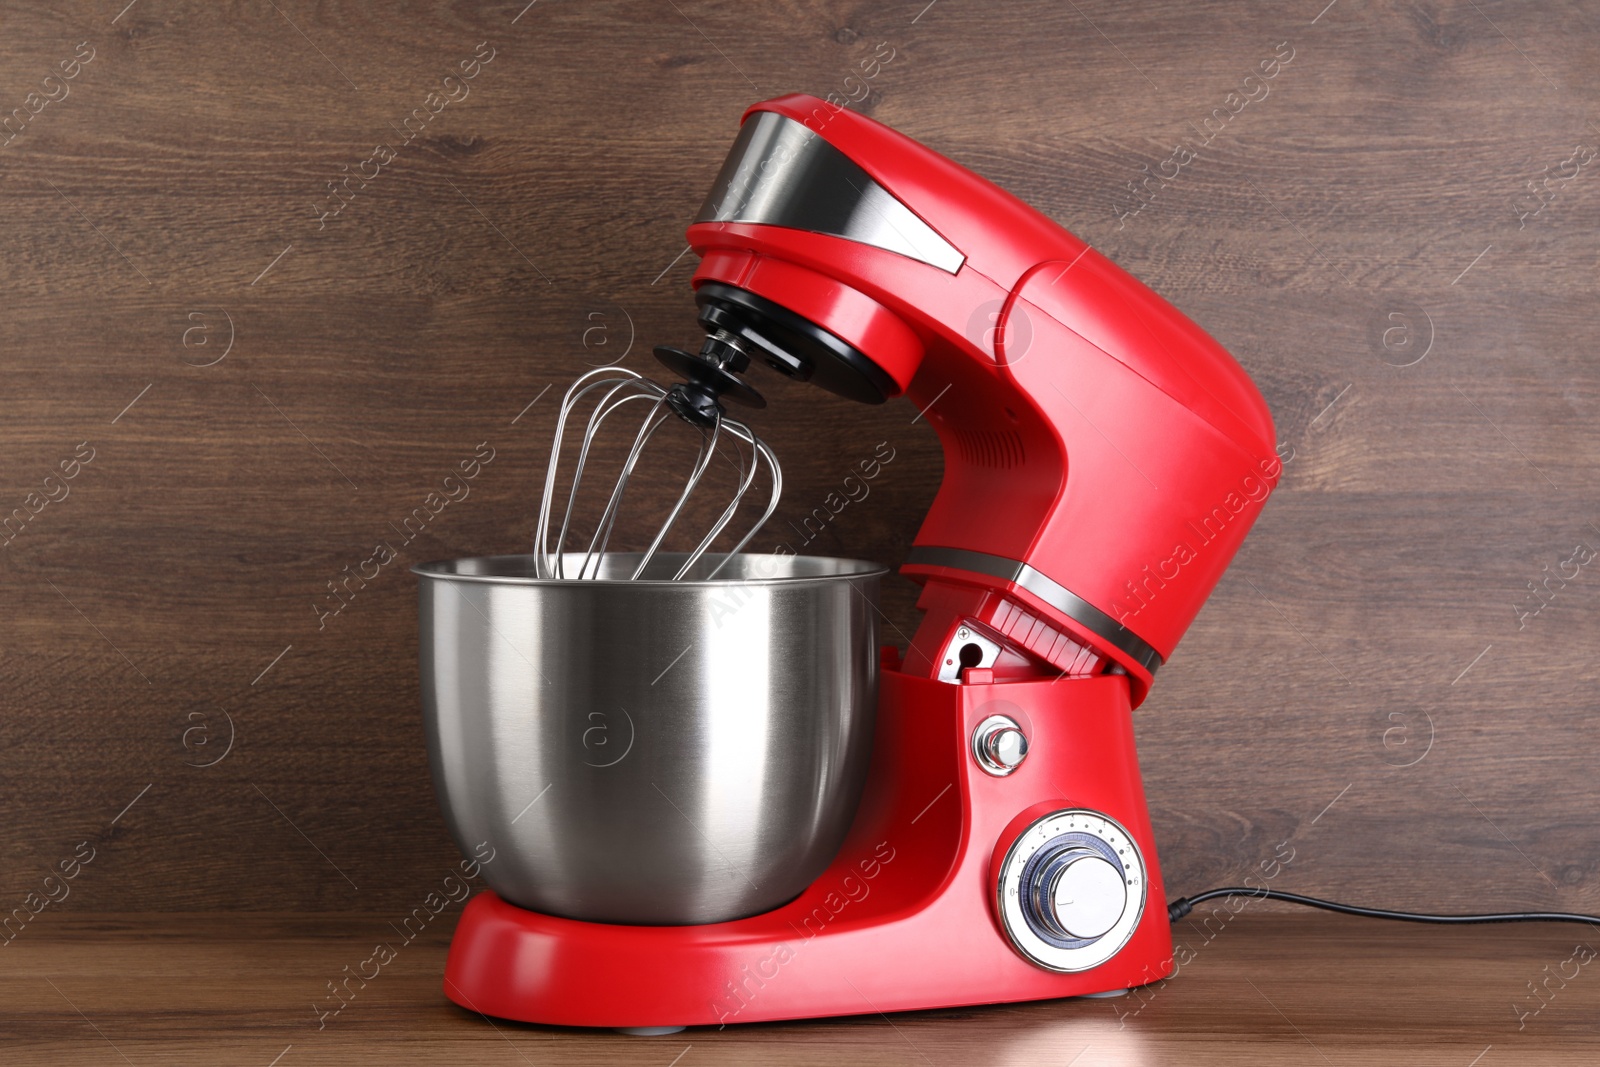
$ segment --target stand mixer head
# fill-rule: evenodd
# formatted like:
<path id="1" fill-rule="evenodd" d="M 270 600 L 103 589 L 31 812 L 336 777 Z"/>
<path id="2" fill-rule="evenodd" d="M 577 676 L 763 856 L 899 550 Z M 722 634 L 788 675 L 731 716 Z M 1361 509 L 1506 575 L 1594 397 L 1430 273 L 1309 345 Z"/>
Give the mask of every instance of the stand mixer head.
<path id="1" fill-rule="evenodd" d="M 753 106 L 687 237 L 702 260 L 693 282 L 707 344 L 699 360 L 679 352 L 670 360 L 705 411 L 717 397 L 744 398 L 742 374 L 751 362 L 869 404 L 903 394 L 925 412 L 944 446 L 945 478 L 902 572 L 924 585 L 924 622 L 911 643 L 906 668 L 953 683 L 966 668 L 994 669 L 997 679 L 1125 673 L 1136 705 L 1229 563 L 1280 474 L 1271 417 L 1257 389 L 1226 351 L 1172 306 L 1072 234 L 992 184 L 881 124 L 808 96 L 791 95 Z"/>

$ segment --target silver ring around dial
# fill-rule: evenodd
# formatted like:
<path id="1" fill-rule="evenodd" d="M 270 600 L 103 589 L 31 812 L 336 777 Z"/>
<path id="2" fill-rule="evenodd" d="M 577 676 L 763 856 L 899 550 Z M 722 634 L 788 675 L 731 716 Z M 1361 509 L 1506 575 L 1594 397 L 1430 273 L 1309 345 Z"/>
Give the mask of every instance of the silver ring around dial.
<path id="1" fill-rule="evenodd" d="M 1044 969 L 1067 973 L 1085 971 L 1109 961 L 1126 944 L 1142 917 L 1146 898 L 1146 867 L 1137 845 L 1127 830 L 1110 817 L 1085 808 L 1051 812 L 1032 823 L 1008 848 L 996 888 L 998 910 L 1008 938 L 1020 955 Z M 1051 913 L 1048 922 L 1029 921 L 1028 906 L 1057 908 L 1072 904 L 1078 891 L 1105 894 L 1115 889 L 1118 880 L 1126 893 L 1119 911 L 1114 898 L 1074 909 L 1064 925 L 1058 913 Z M 1030 864 L 1036 854 L 1065 838 L 1059 858 L 1047 856 L 1043 863 Z M 1025 871 L 1038 884 L 1023 885 Z M 1084 848 L 1069 843 L 1086 841 L 1092 847 Z M 1088 864 L 1074 877 L 1072 868 Z"/>

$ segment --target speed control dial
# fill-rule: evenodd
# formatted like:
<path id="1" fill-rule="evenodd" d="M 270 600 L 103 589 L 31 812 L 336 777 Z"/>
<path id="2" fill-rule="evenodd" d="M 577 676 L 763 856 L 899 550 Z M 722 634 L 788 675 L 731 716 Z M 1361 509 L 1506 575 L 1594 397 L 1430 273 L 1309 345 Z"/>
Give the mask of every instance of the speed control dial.
<path id="1" fill-rule="evenodd" d="M 1025 907 L 1029 911 L 1030 925 L 1042 926 L 1058 938 L 1066 940 L 1092 940 L 1103 936 L 1111 930 L 1126 908 L 1127 896 L 1122 869 L 1087 846 L 1065 846 L 1054 851 L 1035 877 Z"/>
<path id="2" fill-rule="evenodd" d="M 1109 960 L 1128 941 L 1142 914 L 1145 897 L 1145 867 L 1132 837 L 1118 823 L 1094 811 L 1068 810 L 1049 813 L 1032 824 L 1012 844 L 1002 864 L 997 888 L 999 911 L 1008 937 L 1022 955 L 1044 968 L 1067 972 L 1084 971 Z"/>

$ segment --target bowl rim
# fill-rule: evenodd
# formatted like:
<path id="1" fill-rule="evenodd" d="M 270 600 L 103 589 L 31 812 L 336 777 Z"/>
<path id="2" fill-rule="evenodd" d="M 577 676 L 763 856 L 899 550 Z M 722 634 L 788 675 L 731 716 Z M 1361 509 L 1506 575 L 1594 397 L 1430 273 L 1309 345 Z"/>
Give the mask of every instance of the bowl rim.
<path id="1" fill-rule="evenodd" d="M 877 562 L 830 556 L 813 556 L 791 553 L 738 553 L 750 559 L 801 560 L 830 564 L 832 573 L 739 578 L 689 579 L 684 580 L 609 578 L 540 578 L 525 574 L 464 574 L 448 569 L 464 563 L 503 563 L 507 561 L 532 562 L 533 553 L 491 555 L 422 561 L 409 567 L 409 571 L 419 577 L 448 582 L 547 587 L 567 587 L 622 586 L 638 588 L 686 588 L 715 589 L 735 585 L 746 587 L 814 584 L 880 577 L 891 572 L 888 566 Z M 656 559 L 682 558 L 688 554 L 680 552 L 657 552 Z M 609 552 L 606 556 L 616 558 L 639 557 L 639 552 Z M 579 552 L 563 554 L 569 557 L 584 555 Z M 717 554 L 708 554 L 706 558 L 716 558 Z"/>

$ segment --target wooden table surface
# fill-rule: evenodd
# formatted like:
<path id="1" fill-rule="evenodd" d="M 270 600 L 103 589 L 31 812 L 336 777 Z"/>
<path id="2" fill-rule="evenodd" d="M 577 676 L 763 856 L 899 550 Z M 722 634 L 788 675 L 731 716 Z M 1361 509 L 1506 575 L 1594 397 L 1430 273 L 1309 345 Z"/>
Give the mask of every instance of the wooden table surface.
<path id="1" fill-rule="evenodd" d="M 1600 976 L 1573 959 L 1575 947 L 1595 942 L 1582 927 L 1522 926 L 1448 930 L 1317 915 L 1276 914 L 1259 905 L 1243 912 L 1212 938 L 1184 922 L 1174 932 L 1194 953 L 1177 978 L 1123 997 L 690 1030 L 656 1038 L 488 1021 L 449 1003 L 440 992 L 444 931 L 420 937 L 321 1029 L 310 1007 L 346 964 L 364 957 L 369 939 L 384 936 L 381 920 L 347 915 L 137 915 L 63 918 L 0 953 L 0 1059 L 10 1067 L 38 1064 L 159 1064 L 174 1067 L 301 1067 L 312 1064 L 632 1065 L 654 1067 L 751 1064 L 1003 1064 L 1024 1067 L 1285 1064 L 1457 1067 L 1592 1064 L 1600 1058 Z M 1528 986 L 1558 972 L 1576 977 L 1552 980 L 1539 1000 Z"/>

